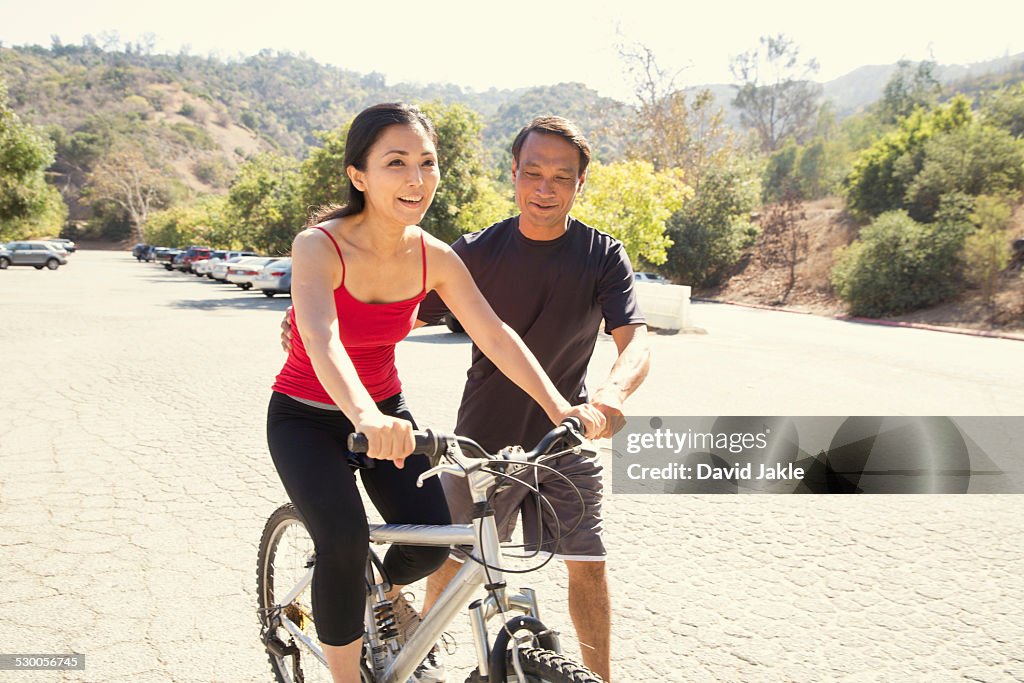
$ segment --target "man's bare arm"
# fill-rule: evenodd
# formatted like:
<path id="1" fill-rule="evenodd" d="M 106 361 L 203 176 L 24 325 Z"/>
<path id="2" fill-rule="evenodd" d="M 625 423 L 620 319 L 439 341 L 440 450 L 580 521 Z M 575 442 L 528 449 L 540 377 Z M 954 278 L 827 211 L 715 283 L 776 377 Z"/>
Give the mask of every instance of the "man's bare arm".
<path id="1" fill-rule="evenodd" d="M 650 351 L 648 342 L 646 325 L 625 325 L 610 331 L 618 350 L 618 356 L 605 383 L 595 391 L 590 402 L 606 415 L 606 429 L 597 438 L 610 437 L 624 425 L 623 405 L 626 400 L 641 384 L 648 374 L 650 365 Z"/>

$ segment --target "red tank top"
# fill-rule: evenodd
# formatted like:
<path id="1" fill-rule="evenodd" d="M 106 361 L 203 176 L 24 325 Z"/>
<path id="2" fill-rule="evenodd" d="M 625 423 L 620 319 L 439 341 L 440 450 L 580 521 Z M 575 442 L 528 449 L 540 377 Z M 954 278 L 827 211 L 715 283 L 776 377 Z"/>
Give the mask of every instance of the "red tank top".
<path id="1" fill-rule="evenodd" d="M 354 298 L 345 287 L 346 268 L 340 248 L 327 230 L 316 226 L 326 234 L 334 245 L 342 264 L 342 279 L 338 288 L 333 291 L 339 326 L 339 336 L 363 384 L 374 401 L 380 401 L 401 392 L 401 385 L 395 365 L 395 345 L 409 334 L 416 321 L 419 305 L 426 295 L 426 252 L 422 231 L 420 236 L 422 256 L 423 284 L 420 294 L 402 301 L 376 304 L 365 303 Z M 299 398 L 330 404 L 334 403 L 318 379 L 301 340 L 293 307 L 289 315 L 292 331 L 291 350 L 283 367 L 271 388 L 275 391 Z"/>

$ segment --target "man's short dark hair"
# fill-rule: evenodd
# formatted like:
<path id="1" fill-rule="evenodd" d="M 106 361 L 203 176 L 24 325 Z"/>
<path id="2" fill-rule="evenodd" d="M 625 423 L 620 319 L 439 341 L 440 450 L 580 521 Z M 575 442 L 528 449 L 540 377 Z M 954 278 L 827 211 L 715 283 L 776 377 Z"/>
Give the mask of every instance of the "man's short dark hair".
<path id="1" fill-rule="evenodd" d="M 553 135 L 564 138 L 576 147 L 579 153 L 579 175 L 583 175 L 589 164 L 591 156 L 590 146 L 579 127 L 573 122 L 558 116 L 543 116 L 536 118 L 519 132 L 512 145 L 512 155 L 517 164 L 519 163 L 519 155 L 522 147 L 530 133 Z"/>

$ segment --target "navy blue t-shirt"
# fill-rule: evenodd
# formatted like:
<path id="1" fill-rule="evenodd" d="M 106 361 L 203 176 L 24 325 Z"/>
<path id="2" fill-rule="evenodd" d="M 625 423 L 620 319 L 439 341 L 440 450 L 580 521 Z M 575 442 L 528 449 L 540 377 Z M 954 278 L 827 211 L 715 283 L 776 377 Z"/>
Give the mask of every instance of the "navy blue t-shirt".
<path id="1" fill-rule="evenodd" d="M 567 233 L 552 241 L 537 241 L 526 238 L 518 229 L 519 217 L 513 217 L 476 233 L 464 235 L 451 246 L 465 263 L 481 292 L 499 318 L 517 332 L 537 358 L 561 394 L 573 405 L 589 400 L 585 384 L 587 366 L 591 358 L 602 319 L 608 332 L 624 325 L 646 323 L 635 298 L 633 270 L 621 242 L 570 217 Z M 474 343 L 471 363 L 458 416 L 456 433 L 474 439 L 491 453 L 510 444 L 531 448 L 552 426 L 542 409 L 494 366 Z M 421 305 L 418 318 L 426 323 L 438 322 L 448 310 L 436 293 L 431 291 Z"/>

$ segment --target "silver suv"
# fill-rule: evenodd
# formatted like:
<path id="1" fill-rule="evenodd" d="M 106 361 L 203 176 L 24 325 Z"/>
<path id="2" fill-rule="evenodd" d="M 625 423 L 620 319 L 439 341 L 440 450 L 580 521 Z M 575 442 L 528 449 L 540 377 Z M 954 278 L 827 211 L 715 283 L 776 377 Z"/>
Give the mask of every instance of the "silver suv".
<path id="1" fill-rule="evenodd" d="M 661 284 L 668 284 L 669 282 L 665 277 L 659 274 L 651 272 L 634 272 L 634 278 L 636 282 L 645 282 Z"/>
<path id="2" fill-rule="evenodd" d="M 15 241 L 0 247 L 0 269 L 5 269 L 11 265 L 33 266 L 37 269 L 47 268 L 53 270 L 67 263 L 67 252 L 49 242 L 43 241 Z"/>

